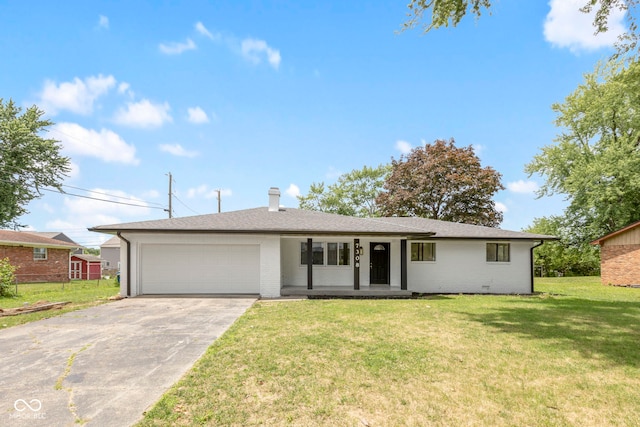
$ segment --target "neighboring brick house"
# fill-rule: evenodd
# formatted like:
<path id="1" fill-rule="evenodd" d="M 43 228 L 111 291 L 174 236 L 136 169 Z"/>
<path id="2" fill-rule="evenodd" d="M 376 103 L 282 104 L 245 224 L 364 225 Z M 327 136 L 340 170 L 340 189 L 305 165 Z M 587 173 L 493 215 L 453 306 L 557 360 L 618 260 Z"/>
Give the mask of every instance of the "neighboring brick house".
<path id="1" fill-rule="evenodd" d="M 82 254 L 84 249 L 81 245 L 78 244 L 70 238 L 65 234 L 61 232 L 47 232 L 29 231 L 25 231 L 25 232 L 39 236 L 74 244 L 77 248 L 71 253 L 78 254 Z"/>
<path id="2" fill-rule="evenodd" d="M 601 249 L 601 280 L 603 285 L 632 286 L 640 286 L 640 221 L 591 242 L 594 245 L 600 245 Z"/>
<path id="3" fill-rule="evenodd" d="M 8 258 L 10 263 L 17 267 L 15 274 L 18 283 L 41 282 L 69 282 L 70 262 L 71 252 L 77 248 L 77 244 L 58 240 L 29 233 L 5 230 L 0 230 L 0 259 Z"/>

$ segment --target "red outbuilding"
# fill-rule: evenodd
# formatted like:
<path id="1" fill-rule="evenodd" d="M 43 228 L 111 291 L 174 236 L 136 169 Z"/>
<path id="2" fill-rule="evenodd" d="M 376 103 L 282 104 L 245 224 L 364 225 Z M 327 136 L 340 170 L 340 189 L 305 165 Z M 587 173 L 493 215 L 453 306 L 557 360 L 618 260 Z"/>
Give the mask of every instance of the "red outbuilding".
<path id="1" fill-rule="evenodd" d="M 70 277 L 73 281 L 74 279 L 89 280 L 101 279 L 101 269 L 102 259 L 98 256 L 86 254 L 72 254 L 70 264 Z"/>

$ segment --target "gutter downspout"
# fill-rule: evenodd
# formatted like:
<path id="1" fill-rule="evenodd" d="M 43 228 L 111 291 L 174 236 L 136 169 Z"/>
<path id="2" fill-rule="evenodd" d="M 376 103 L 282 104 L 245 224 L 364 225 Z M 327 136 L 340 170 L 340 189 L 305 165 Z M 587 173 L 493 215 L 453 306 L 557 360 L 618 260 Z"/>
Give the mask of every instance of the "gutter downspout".
<path id="1" fill-rule="evenodd" d="M 131 296 L 131 282 L 130 280 L 131 276 L 130 272 L 131 256 L 130 246 L 131 247 L 130 241 L 125 238 L 120 234 L 122 233 L 118 231 L 116 234 L 122 240 L 127 243 L 126 256 L 126 263 L 127 273 L 126 277 L 127 281 L 127 291 L 126 296 L 129 297 Z"/>
<path id="2" fill-rule="evenodd" d="M 534 262 L 534 252 L 533 254 L 534 249 L 541 246 L 545 243 L 543 239 L 539 243 L 530 248 L 530 252 L 531 270 L 531 286 L 530 293 L 533 294 L 534 292 L 534 271 L 535 267 Z"/>

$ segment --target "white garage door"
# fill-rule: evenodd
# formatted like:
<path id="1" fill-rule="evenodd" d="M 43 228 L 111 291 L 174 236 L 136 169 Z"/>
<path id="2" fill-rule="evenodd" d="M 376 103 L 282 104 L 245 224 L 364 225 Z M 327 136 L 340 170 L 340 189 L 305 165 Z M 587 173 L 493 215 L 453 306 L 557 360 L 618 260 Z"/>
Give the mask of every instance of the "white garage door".
<path id="1" fill-rule="evenodd" d="M 259 293 L 260 257 L 260 245 L 228 245 L 142 244 L 140 256 L 141 276 L 141 294 L 226 294 Z"/>

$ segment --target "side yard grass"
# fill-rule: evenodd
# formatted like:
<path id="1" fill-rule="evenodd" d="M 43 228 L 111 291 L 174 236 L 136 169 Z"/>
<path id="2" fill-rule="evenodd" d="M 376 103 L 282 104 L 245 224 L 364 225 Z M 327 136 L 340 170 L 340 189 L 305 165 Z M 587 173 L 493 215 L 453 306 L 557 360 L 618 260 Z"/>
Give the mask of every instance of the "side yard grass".
<path id="1" fill-rule="evenodd" d="M 341 425 L 347 426 L 428 425 L 443 426 L 458 425 L 497 426 L 529 425 L 570 426 L 640 425 L 640 289 L 602 287 L 598 278 L 538 279 L 534 296 L 443 295 L 414 300 L 329 300 L 259 301 L 226 332 L 170 391 L 149 411 L 139 425 Z"/>
<path id="2" fill-rule="evenodd" d="M 0 309 L 7 309 L 35 303 L 39 301 L 60 302 L 71 302 L 61 309 L 49 310 L 13 316 L 0 317 L 0 329 L 62 314 L 67 312 L 100 304 L 108 301 L 108 298 L 118 294 L 119 289 L 112 280 L 91 280 L 73 281 L 65 283 L 18 284 L 18 295 L 14 297 L 0 297 Z"/>

